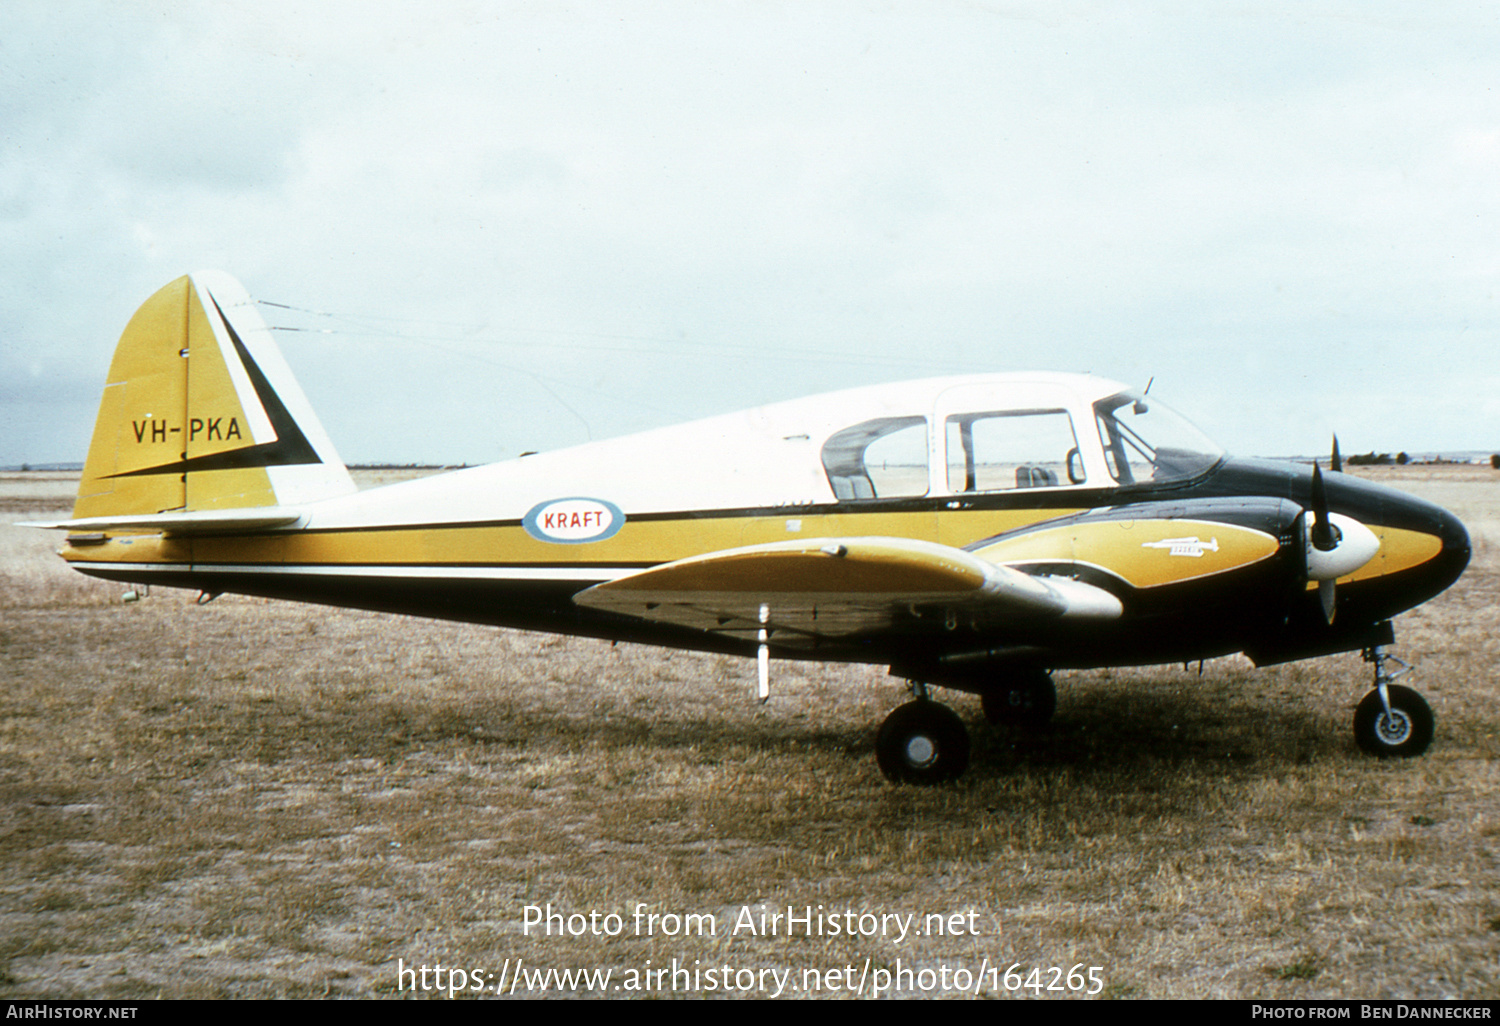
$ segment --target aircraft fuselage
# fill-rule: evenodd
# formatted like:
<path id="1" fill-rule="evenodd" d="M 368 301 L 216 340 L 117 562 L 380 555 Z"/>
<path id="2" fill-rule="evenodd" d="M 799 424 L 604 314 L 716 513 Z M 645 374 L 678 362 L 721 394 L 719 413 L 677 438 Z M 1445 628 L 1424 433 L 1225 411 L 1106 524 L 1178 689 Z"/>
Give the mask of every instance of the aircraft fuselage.
<path id="1" fill-rule="evenodd" d="M 1195 479 L 1175 485 L 1058 493 L 1027 492 L 632 515 L 609 554 L 589 545 L 553 546 L 542 554 L 519 519 L 298 530 L 294 533 L 214 537 L 120 536 L 98 544 L 72 544 L 63 552 L 81 571 L 108 579 L 250 595 L 750 656 L 754 640 L 635 620 L 577 606 L 572 596 L 595 584 L 663 561 L 797 534 L 825 538 L 894 535 L 944 544 L 1086 581 L 1120 597 L 1123 616 L 1080 632 L 1075 625 L 992 622 L 969 616 L 935 637 L 927 626 L 943 609 L 912 611 L 908 630 L 835 642 L 771 638 L 776 657 L 893 664 L 962 686 L 970 667 L 1020 660 L 1056 668 L 1176 662 L 1246 651 L 1261 664 L 1361 648 L 1379 638 L 1377 625 L 1443 591 L 1461 574 L 1469 558 L 1469 539 L 1457 517 L 1419 498 L 1343 474 L 1327 475 L 1330 508 L 1367 524 L 1382 541 L 1377 558 L 1339 583 L 1337 618 L 1328 625 L 1303 574 L 1298 520 L 1308 500 L 1312 468 L 1292 463 L 1230 459 Z M 1230 534 L 1262 545 L 1247 552 L 1226 551 Z"/>

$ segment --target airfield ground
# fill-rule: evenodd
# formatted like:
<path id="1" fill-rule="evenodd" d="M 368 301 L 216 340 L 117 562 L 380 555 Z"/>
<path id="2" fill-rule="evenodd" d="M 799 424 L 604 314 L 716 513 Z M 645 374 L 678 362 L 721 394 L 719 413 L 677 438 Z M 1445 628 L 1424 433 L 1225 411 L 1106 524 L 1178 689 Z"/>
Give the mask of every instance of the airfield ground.
<path id="1" fill-rule="evenodd" d="M 1055 997 L 1089 990 L 1092 965 L 1104 997 L 1500 998 L 1500 471 L 1455 466 L 1362 469 L 1360 473 L 1439 501 L 1466 519 L 1476 544 L 1474 563 L 1453 590 L 1397 621 L 1398 647 L 1438 715 L 1438 740 L 1425 758 L 1383 763 L 1357 753 L 1348 724 L 1370 674 L 1356 653 L 1259 671 L 1238 657 L 1197 666 L 1059 673 L 1060 711 L 1050 730 L 1028 737 L 984 728 L 975 700 L 953 697 L 975 734 L 974 765 L 957 785 L 933 789 L 891 787 L 873 765 L 873 729 L 905 693 L 879 669 L 774 663 L 772 702 L 755 704 L 753 662 L 225 596 L 201 608 L 188 593 L 158 590 L 137 603 L 62 566 L 51 533 L 0 526 L 0 997 L 437 996 L 429 987 L 477 984 L 526 994 L 530 971 L 610 968 L 610 994 L 723 994 L 727 985 L 840 995 L 884 980 L 903 993 L 978 994 Z M 884 919 L 886 935 L 763 936 L 743 930 L 742 908 L 758 923 L 762 908 L 870 927 L 845 913 L 944 918 L 945 933 L 897 940 L 898 920 Z M 6 523 L 67 512 L 74 483 L 64 474 L 0 478 L 0 516 Z M 582 936 L 527 935 L 527 905 L 595 918 Z"/>

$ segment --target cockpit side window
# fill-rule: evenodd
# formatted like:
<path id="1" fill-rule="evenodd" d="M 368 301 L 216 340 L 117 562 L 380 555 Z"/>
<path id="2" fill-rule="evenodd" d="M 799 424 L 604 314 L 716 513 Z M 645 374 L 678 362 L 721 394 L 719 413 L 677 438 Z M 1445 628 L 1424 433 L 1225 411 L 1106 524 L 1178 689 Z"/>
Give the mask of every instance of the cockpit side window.
<path id="1" fill-rule="evenodd" d="M 1023 488 L 1054 487 L 1085 483 L 1086 475 L 1071 418 L 1065 410 L 1033 410 L 955 414 L 946 420 L 948 486 L 951 492 L 983 492 Z"/>
<path id="2" fill-rule="evenodd" d="M 876 498 L 922 496 L 929 491 L 927 421 L 923 416 L 873 419 L 847 428 L 833 435 L 822 448 L 822 461 L 836 497 L 841 501 Z"/>

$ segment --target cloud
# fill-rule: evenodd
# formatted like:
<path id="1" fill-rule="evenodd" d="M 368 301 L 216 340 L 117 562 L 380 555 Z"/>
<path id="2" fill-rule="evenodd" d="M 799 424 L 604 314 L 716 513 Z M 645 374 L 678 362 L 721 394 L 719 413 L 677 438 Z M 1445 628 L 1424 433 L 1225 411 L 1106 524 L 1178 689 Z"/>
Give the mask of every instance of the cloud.
<path id="1" fill-rule="evenodd" d="M 1454 395 L 1436 368 L 1454 355 L 1494 368 L 1498 129 L 1495 27 L 1457 11 L 1324 3 L 1279 10 L 1039 5 L 634 5 L 604 17 L 595 6 L 448 3 L 416 9 L 401 5 L 21 6 L 0 47 L 0 254 L 0 339 L 35 352 L 56 381 L 99 367 L 135 304 L 186 269 L 223 266 L 264 298 L 351 315 L 338 337 L 284 332 L 283 345 L 341 448 L 364 457 L 484 459 L 497 436 L 534 449 L 833 387 L 951 370 L 1051 366 L 1177 386 L 1167 399 L 1256 452 L 1300 449 L 1316 405 L 1377 409 L 1380 378 L 1400 377 L 1408 395 Z M 1438 435 L 1421 402 L 1396 403 L 1361 431 Z M 6 440 L 23 459 L 52 426 Z M 16 375 L 10 395 L 45 386 Z M 1477 408 L 1472 375 L 1455 386 Z M 1366 447 L 1424 444 L 1372 438 Z"/>

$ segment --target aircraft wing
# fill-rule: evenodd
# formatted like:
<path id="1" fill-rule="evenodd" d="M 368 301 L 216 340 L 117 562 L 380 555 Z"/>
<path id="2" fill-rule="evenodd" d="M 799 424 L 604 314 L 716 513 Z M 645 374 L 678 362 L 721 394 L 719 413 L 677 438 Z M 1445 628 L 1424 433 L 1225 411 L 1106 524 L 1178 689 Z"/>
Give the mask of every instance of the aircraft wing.
<path id="1" fill-rule="evenodd" d="M 1066 617 L 1112 620 L 1122 612 L 1119 600 L 1105 590 L 1068 578 L 1029 575 L 949 546 L 895 537 L 814 538 L 730 549 L 671 562 L 586 589 L 573 597 L 578 605 L 701 630 L 752 638 L 763 627 L 774 632 L 791 632 L 811 638 L 843 637 L 889 626 L 897 618 L 924 609 L 976 611 L 1015 620 Z"/>

